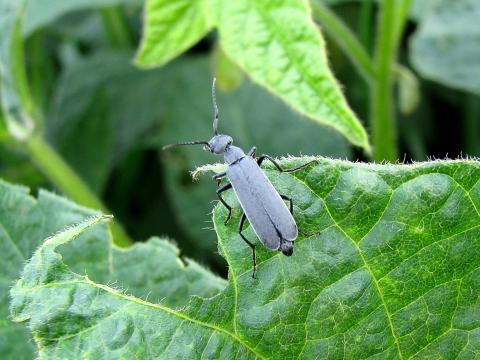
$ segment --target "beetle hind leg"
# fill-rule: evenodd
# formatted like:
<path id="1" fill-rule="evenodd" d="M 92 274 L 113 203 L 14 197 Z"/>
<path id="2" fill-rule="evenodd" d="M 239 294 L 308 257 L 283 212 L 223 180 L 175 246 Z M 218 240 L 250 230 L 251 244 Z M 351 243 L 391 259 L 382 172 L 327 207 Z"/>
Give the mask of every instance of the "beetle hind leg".
<path id="1" fill-rule="evenodd" d="M 252 250 L 253 265 L 253 269 L 252 278 L 256 278 L 256 252 L 255 245 L 248 240 L 242 233 L 246 217 L 245 213 L 243 213 L 240 220 L 238 228 L 238 232 L 241 237 L 249 246 Z"/>
<path id="2" fill-rule="evenodd" d="M 280 195 L 282 199 L 289 201 L 289 209 L 291 214 L 293 215 L 293 201 L 291 197 L 286 195 Z"/>

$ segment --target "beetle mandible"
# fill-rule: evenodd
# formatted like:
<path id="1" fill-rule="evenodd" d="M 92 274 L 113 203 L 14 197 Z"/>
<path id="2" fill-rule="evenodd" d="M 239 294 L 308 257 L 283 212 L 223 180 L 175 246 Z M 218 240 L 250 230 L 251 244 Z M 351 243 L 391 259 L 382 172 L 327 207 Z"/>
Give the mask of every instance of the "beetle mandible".
<path id="1" fill-rule="evenodd" d="M 244 228 L 245 220 L 248 220 L 258 238 L 267 249 L 280 251 L 285 255 L 290 257 L 293 253 L 293 244 L 298 235 L 297 225 L 293 217 L 293 202 L 290 196 L 280 195 L 261 169 L 260 166 L 264 160 L 269 160 L 281 172 L 293 172 L 310 165 L 312 161 L 292 169 L 285 170 L 271 157 L 265 154 L 255 159 L 256 147 L 253 147 L 246 155 L 241 148 L 234 146 L 232 137 L 218 133 L 218 108 L 216 103 L 215 88 L 215 77 L 212 84 L 213 126 L 214 137 L 207 141 L 191 141 L 167 145 L 162 148 L 164 150 L 174 146 L 204 144 L 204 150 L 220 155 L 224 155 L 225 162 L 229 165 L 226 172 L 214 175 L 213 178 L 219 187 L 223 178 L 228 178 L 229 182 L 215 191 L 220 201 L 228 210 L 228 214 L 224 224 L 229 222 L 232 212 L 232 208 L 223 198 L 221 194 L 226 191 L 233 188 L 243 211 L 238 227 L 238 232 L 241 237 L 248 245 L 252 249 L 253 269 L 252 277 L 255 278 L 256 272 L 256 254 L 255 245 L 242 234 Z M 289 201 L 289 209 L 285 204 L 284 200 Z"/>

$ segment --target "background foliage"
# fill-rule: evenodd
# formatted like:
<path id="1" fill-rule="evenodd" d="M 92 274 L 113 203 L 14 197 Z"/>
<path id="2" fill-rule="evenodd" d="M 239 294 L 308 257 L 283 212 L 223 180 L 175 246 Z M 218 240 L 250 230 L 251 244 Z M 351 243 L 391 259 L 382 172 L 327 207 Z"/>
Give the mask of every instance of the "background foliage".
<path id="1" fill-rule="evenodd" d="M 3 111 L 0 115 L 0 178 L 28 186 L 35 194 L 41 187 L 63 194 L 80 204 L 117 216 L 111 229 L 115 243 L 123 246 L 158 235 L 174 238 L 181 252 L 226 278 L 226 262 L 217 252 L 217 242 L 210 215 L 215 186 L 207 176 L 194 183 L 188 172 L 215 159 L 195 147 L 164 153 L 160 146 L 177 141 L 211 137 L 211 76 L 217 76 L 221 131 L 232 135 L 241 148 L 259 147 L 258 152 L 274 155 L 320 155 L 357 160 L 425 160 L 429 157 L 479 156 L 480 87 L 479 2 L 475 0 L 325 0 L 269 2 L 206 0 L 192 1 L 132 0 L 18 1 L 0 0 L 0 95 Z M 21 265 L 45 237 L 92 213 L 41 191 L 37 206 L 24 190 L 2 183 L 2 196 L 12 190 L 17 195 L 4 201 L 24 203 L 40 220 L 43 204 L 65 210 L 61 217 L 42 222 L 27 244 L 5 270 L 5 290 L 19 276 Z M 135 259 L 143 254 L 170 254 L 175 276 L 193 277 L 175 266 L 179 249 L 158 239 L 127 251 Z M 94 276 L 104 270 L 89 270 L 89 263 L 103 265 L 105 258 L 89 257 L 94 246 L 85 252 L 85 262 L 69 263 L 74 271 L 88 274 L 94 280 L 103 283 L 125 277 Z M 6 296 L 2 300 L 1 330 L 16 339 L 17 331 L 26 334 L 23 325 L 15 326 L 7 319 Z M 194 286 L 180 291 L 177 299 L 164 294 L 169 306 L 179 305 L 190 294 L 199 294 Z M 146 278 L 134 283 L 119 284 L 139 297 Z M 111 246 L 103 226 L 102 254 Z M 32 357 L 33 343 L 25 341 L 25 358 Z M 223 288 L 223 282 L 215 277 L 216 290 Z M 80 238 L 73 250 L 84 249 Z M 1 348 L 8 346 L 2 337 Z"/>

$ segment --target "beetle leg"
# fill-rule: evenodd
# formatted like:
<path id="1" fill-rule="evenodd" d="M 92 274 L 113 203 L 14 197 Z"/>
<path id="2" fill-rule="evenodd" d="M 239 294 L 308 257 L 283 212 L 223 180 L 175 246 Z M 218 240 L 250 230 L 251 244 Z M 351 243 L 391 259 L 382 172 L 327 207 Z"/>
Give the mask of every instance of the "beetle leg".
<path id="1" fill-rule="evenodd" d="M 262 156 L 258 158 L 257 162 L 259 166 L 262 164 L 265 159 L 267 159 L 274 164 L 275 167 L 281 172 L 289 173 L 290 172 L 294 172 L 303 168 L 311 164 L 311 163 L 316 161 L 317 160 L 313 160 L 294 168 L 290 169 L 284 169 L 279 165 L 277 161 L 270 156 L 265 154 L 262 155 Z"/>
<path id="2" fill-rule="evenodd" d="M 253 270 L 252 277 L 256 279 L 256 252 L 255 245 L 248 240 L 242 233 L 244 224 L 246 219 L 246 217 L 245 213 L 243 213 L 240 220 L 238 228 L 238 232 L 242 239 L 249 245 L 252 250 L 253 266 Z"/>
<path id="3" fill-rule="evenodd" d="M 219 199 L 222 203 L 228 210 L 229 212 L 227 218 L 224 223 L 226 226 L 231 217 L 232 210 L 231 206 L 227 204 L 220 194 L 225 191 L 233 187 L 232 186 L 230 183 L 229 183 L 218 189 L 217 190 L 216 192 Z"/>
<path id="4" fill-rule="evenodd" d="M 286 195 L 280 195 L 282 199 L 289 201 L 289 209 L 291 214 L 293 215 L 293 202 L 292 198 Z"/>
<path id="5" fill-rule="evenodd" d="M 221 180 L 226 176 L 226 172 L 222 172 L 224 173 L 220 173 L 213 176 L 212 179 L 217 182 L 217 187 L 220 186 Z"/>
<path id="6" fill-rule="evenodd" d="M 292 198 L 286 195 L 280 195 L 282 199 L 289 201 L 289 209 L 292 215 L 293 215 L 293 202 Z M 308 237 L 316 235 L 320 235 L 322 233 L 319 231 L 311 233 L 306 233 L 299 229 L 298 228 L 298 232 L 303 236 Z"/>
<path id="7" fill-rule="evenodd" d="M 252 156 L 250 157 L 255 158 L 255 154 L 257 149 L 254 145 L 254 148 L 253 146 L 247 154 L 247 156 Z"/>

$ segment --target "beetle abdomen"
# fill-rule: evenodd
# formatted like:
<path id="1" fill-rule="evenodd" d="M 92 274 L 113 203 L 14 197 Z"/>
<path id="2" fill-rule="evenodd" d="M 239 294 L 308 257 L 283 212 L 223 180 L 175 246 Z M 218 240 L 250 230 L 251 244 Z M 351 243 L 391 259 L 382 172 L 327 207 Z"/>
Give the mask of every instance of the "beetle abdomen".
<path id="1" fill-rule="evenodd" d="M 230 165 L 227 170 L 227 175 L 236 194 L 242 208 L 253 229 L 260 240 L 266 247 L 272 250 L 281 250 L 285 255 L 290 256 L 293 252 L 293 242 L 299 233 L 294 219 L 285 203 L 264 173 L 253 158 L 249 156 L 245 157 Z"/>

